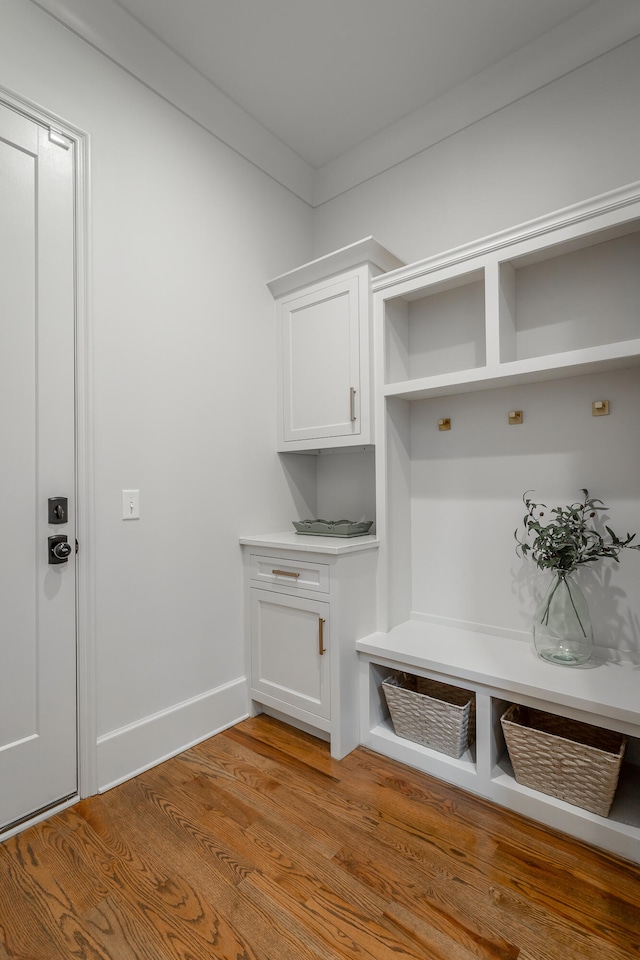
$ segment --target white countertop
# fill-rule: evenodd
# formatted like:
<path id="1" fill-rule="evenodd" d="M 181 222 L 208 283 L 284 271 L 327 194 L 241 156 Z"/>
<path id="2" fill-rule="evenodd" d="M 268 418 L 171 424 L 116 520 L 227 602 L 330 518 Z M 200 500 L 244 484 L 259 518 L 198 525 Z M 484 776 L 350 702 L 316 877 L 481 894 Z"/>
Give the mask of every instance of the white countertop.
<path id="1" fill-rule="evenodd" d="M 262 534 L 239 538 L 240 545 L 253 547 L 294 550 L 298 552 L 333 555 L 341 555 L 375 549 L 379 546 L 378 538 L 374 535 L 344 538 L 308 535 L 299 535 L 294 530 L 280 533 Z"/>

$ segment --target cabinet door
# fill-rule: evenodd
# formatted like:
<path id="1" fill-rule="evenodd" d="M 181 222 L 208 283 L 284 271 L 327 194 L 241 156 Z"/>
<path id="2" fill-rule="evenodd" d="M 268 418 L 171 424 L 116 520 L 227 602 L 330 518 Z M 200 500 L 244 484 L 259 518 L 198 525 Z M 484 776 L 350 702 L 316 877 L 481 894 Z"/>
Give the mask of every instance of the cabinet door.
<path id="1" fill-rule="evenodd" d="M 286 713 L 287 704 L 319 718 L 330 719 L 329 624 L 329 603 L 301 598 L 253 588 L 251 592 L 251 687 L 258 700 L 264 695 Z"/>
<path id="2" fill-rule="evenodd" d="M 318 285 L 311 289 L 282 301 L 280 306 L 283 422 L 283 442 L 350 436 L 359 437 L 361 433 L 359 282 L 358 276 L 352 276 Z"/>

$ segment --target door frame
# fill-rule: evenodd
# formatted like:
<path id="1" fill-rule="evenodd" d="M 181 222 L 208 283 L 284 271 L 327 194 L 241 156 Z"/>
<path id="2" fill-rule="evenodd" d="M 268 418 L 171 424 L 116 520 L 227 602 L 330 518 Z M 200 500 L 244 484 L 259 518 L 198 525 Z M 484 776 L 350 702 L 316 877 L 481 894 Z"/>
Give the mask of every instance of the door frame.
<path id="1" fill-rule="evenodd" d="M 95 621 L 94 484 L 93 412 L 93 361 L 90 286 L 91 264 L 90 227 L 90 137 L 86 132 L 10 90 L 0 85 L 0 103 L 41 125 L 54 130 L 71 141 L 74 152 L 74 270 L 75 322 L 75 477 L 76 529 L 79 546 L 75 567 L 76 587 L 77 715 L 77 747 L 78 785 L 77 796 L 32 817 L 0 835 L 0 841 L 98 791 L 97 768 L 97 721 Z"/>

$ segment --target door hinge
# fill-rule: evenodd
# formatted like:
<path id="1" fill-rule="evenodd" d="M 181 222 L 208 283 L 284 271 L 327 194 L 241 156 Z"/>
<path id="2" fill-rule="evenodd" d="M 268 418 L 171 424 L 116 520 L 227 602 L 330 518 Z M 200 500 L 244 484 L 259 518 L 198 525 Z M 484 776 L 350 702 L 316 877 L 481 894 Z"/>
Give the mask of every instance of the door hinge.
<path id="1" fill-rule="evenodd" d="M 68 151 L 72 145 L 72 141 L 59 132 L 52 128 L 49 128 L 48 138 L 50 142 L 59 146 Z"/>

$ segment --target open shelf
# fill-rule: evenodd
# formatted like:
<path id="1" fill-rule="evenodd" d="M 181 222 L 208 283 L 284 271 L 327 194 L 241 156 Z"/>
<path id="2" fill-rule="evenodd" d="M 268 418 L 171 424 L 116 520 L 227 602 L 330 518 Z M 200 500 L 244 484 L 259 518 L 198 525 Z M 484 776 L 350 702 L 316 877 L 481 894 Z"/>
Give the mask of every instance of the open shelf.
<path id="1" fill-rule="evenodd" d="M 361 742 L 383 754 L 590 843 L 601 846 L 625 858 L 640 861 L 640 715 L 633 670 L 609 675 L 607 663 L 587 671 L 560 669 L 537 659 L 524 643 L 494 636 L 486 647 L 478 650 L 478 636 L 469 631 L 454 631 L 420 623 L 404 624 L 386 634 L 377 633 L 356 642 L 361 662 Z M 629 743 L 609 817 L 603 817 L 516 782 L 499 719 L 511 703 L 520 703 L 627 734 Z M 405 670 L 474 690 L 476 698 L 476 743 L 458 760 L 400 737 L 395 732 L 381 687 L 383 679 L 396 670 Z M 617 680 L 625 675 L 630 681 L 618 685 Z M 542 679 L 548 682 L 548 689 L 541 685 Z"/>
<path id="2" fill-rule="evenodd" d="M 386 275 L 373 283 L 375 324 L 383 328 L 383 355 L 378 364 L 382 394 L 411 400 L 558 378 L 637 364 L 640 353 L 640 198 L 637 191 L 629 190 L 626 202 L 585 205 L 585 210 L 546 219 L 543 226 L 534 223 Z"/>
<path id="3" fill-rule="evenodd" d="M 640 366 L 640 338 L 540 357 L 515 360 L 491 366 L 395 382 L 386 385 L 382 390 L 383 396 L 415 401 L 441 396 L 449 396 L 528 383 L 536 383 L 599 372 L 603 372 Z"/>
<path id="4" fill-rule="evenodd" d="M 604 232 L 605 239 L 596 243 L 590 234 L 588 244 L 576 248 L 576 242 L 544 250 L 544 259 L 531 254 L 499 263 L 501 326 L 500 360 L 504 362 L 554 356 L 577 350 L 586 350 L 638 340 L 640 335 L 640 223 L 626 224 L 628 233 L 608 240 L 609 231 Z"/>
<path id="5" fill-rule="evenodd" d="M 485 367 L 486 361 L 485 304 L 484 270 L 477 270 L 432 284 L 417 292 L 390 299 L 386 304 L 386 360 L 387 382 L 411 380 Z"/>
<path id="6" fill-rule="evenodd" d="M 624 858 L 640 861 L 640 767 L 631 763 L 623 762 L 613 803 L 607 818 L 533 789 L 517 782 L 509 756 L 505 751 L 492 770 L 490 791 L 495 802 L 568 833 L 586 842 L 604 847 Z"/>
<path id="7" fill-rule="evenodd" d="M 623 763 L 614 800 L 609 814 L 606 818 L 518 783 L 515 779 L 512 765 L 506 752 L 494 770 L 492 777 L 493 783 L 520 796 L 555 808 L 572 816 L 581 817 L 585 822 L 599 825 L 637 842 L 640 826 L 640 767 L 627 763 Z"/>
<path id="8" fill-rule="evenodd" d="M 410 765 L 425 769 L 436 764 L 445 764 L 471 775 L 475 775 L 475 747 L 471 747 L 464 752 L 460 758 L 456 758 L 396 735 L 390 717 L 387 722 L 383 722 L 371 729 L 370 734 L 376 742 L 385 741 L 388 745 L 392 745 L 395 753 L 405 752 L 405 761 Z"/>
<path id="9" fill-rule="evenodd" d="M 375 660 L 362 664 L 360 702 L 365 705 L 363 713 L 367 723 L 361 723 L 361 739 L 364 744 L 377 751 L 401 762 L 478 793 L 474 783 L 477 778 L 476 746 L 474 741 L 459 759 L 396 735 L 381 683 L 395 671 L 392 665 L 388 666 Z M 416 670 L 417 674 L 434 679 L 438 679 L 428 672 Z"/>

